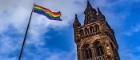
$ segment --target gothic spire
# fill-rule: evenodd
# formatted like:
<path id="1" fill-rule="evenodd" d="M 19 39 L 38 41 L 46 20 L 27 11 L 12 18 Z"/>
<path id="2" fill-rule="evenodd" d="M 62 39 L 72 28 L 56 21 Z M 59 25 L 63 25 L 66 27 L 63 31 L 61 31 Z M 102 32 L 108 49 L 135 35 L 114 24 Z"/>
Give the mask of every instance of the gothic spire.
<path id="1" fill-rule="evenodd" d="M 87 24 L 92 22 L 95 21 L 97 16 L 96 15 L 97 12 L 95 8 L 93 8 L 89 1 L 90 0 L 87 0 L 87 6 L 84 12 L 85 14 L 85 19 L 84 24 Z"/>
<path id="2" fill-rule="evenodd" d="M 100 20 L 105 20 L 106 24 L 109 29 L 111 29 L 110 25 L 108 24 L 106 20 L 104 15 L 102 13 L 99 8 L 97 8 L 98 12 L 98 14 L 97 19 Z"/>
<path id="3" fill-rule="evenodd" d="M 92 5 L 90 4 L 89 0 L 87 2 L 87 8 L 92 8 Z"/>
<path id="4" fill-rule="evenodd" d="M 75 19 L 73 25 L 75 27 L 77 27 L 81 26 L 81 25 L 78 19 L 77 14 L 75 14 Z"/>
<path id="5" fill-rule="evenodd" d="M 90 3 L 90 2 L 91 1 L 87 0 L 87 6 L 85 10 L 85 12 L 91 10 L 96 11 L 96 9 L 94 9 Z"/>
<path id="6" fill-rule="evenodd" d="M 98 12 L 98 20 L 105 20 L 105 17 L 102 13 L 99 8 L 97 8 Z"/>

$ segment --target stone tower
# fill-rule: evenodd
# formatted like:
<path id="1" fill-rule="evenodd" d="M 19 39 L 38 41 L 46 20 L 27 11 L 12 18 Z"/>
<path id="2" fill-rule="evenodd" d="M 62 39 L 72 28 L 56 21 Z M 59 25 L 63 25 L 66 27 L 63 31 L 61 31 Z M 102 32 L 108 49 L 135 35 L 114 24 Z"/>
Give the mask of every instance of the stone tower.
<path id="1" fill-rule="evenodd" d="M 81 25 L 78 19 L 77 15 L 75 15 L 75 20 L 73 24 L 74 30 L 74 34 L 75 40 L 77 47 L 77 52 L 78 60 L 120 60 L 118 52 L 118 45 L 115 38 L 113 30 L 111 28 L 107 22 L 104 15 L 102 13 L 99 8 L 97 10 L 91 6 L 90 2 L 88 1 L 87 3 L 87 7 L 84 12 L 85 16 L 84 25 Z"/>

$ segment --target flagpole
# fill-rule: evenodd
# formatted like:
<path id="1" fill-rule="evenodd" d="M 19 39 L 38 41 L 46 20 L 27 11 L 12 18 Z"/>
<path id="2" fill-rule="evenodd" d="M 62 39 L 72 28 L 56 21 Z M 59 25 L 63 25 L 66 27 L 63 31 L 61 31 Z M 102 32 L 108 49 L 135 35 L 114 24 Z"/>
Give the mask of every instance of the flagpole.
<path id="1" fill-rule="evenodd" d="M 33 8 L 31 12 L 30 16 L 26 30 L 23 42 L 22 41 L 22 46 L 20 52 L 20 54 L 18 60 L 21 60 L 24 49 L 24 48 L 26 41 L 28 33 L 28 29 L 29 31 L 31 21 L 34 8 L 34 5 Z"/>

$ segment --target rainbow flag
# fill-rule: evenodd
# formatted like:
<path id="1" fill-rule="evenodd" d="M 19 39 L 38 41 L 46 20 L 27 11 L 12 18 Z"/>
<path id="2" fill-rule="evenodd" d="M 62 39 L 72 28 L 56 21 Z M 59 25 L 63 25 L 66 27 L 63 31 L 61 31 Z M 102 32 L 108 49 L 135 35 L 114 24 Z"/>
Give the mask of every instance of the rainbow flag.
<path id="1" fill-rule="evenodd" d="M 54 12 L 48 9 L 38 5 L 34 5 L 34 11 L 33 9 L 34 12 L 45 16 L 52 20 L 57 20 L 61 21 L 60 16 L 61 16 L 61 12 Z"/>

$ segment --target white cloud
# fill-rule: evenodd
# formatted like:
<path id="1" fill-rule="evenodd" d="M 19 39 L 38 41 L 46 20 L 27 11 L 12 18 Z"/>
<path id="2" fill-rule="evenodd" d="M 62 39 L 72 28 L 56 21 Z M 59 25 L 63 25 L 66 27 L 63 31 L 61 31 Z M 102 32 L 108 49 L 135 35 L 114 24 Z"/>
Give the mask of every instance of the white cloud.
<path id="1" fill-rule="evenodd" d="M 9 55 L 15 53 L 15 51 L 19 51 L 20 50 L 23 39 L 25 32 L 29 17 L 32 7 L 33 1 L 31 0 L 0 0 L 0 37 L 2 37 L 0 41 L 0 54 L 8 54 L 6 55 L 2 55 L 0 56 L 0 60 L 16 60 L 18 56 L 9 57 Z M 62 17 L 63 21 L 53 21 L 48 19 L 44 16 L 37 14 L 33 13 L 31 26 L 30 27 L 29 33 L 30 37 L 31 38 L 27 39 L 27 43 L 25 47 L 27 47 L 27 48 L 25 51 L 25 55 L 27 53 L 27 55 L 32 56 L 32 57 L 35 56 L 33 52 L 28 49 L 29 46 L 30 48 L 30 45 L 34 46 L 37 49 L 42 49 L 42 51 L 44 51 L 46 50 L 41 47 L 44 46 L 44 40 L 40 37 L 49 30 L 47 29 L 50 28 L 57 28 L 57 30 L 62 29 L 64 27 L 69 26 L 72 22 L 73 17 L 75 13 L 81 13 L 84 8 L 83 6 L 85 2 L 86 1 L 78 0 L 51 0 L 45 1 L 45 0 L 43 1 L 39 1 L 37 4 L 41 5 L 54 11 L 61 11 L 62 13 Z M 73 57 L 73 54 L 76 55 L 72 52 L 63 52 L 63 51 L 59 53 L 57 52 L 50 52 L 54 54 L 49 56 L 51 57 L 45 58 L 48 60 L 48 58 L 50 59 L 57 58 L 61 60 L 60 57 L 63 55 L 68 56 L 64 59 L 67 60 L 66 58 L 70 58 L 72 60 L 71 57 Z M 15 38 L 10 35 L 3 33 L 5 32 L 10 32 L 14 33 L 12 35 L 18 34 L 22 36 Z M 11 27 L 15 29 L 15 31 L 10 30 L 9 26 L 13 26 Z M 43 52 L 41 55 L 41 56 L 46 55 L 48 54 Z M 38 60 L 42 59 L 41 58 L 40 56 Z M 20 52 L 16 52 L 17 55 Z M 28 52 L 26 51 L 27 50 L 28 50 Z M 5 58 L 2 58 L 3 57 Z"/>
<path id="2" fill-rule="evenodd" d="M 28 48 L 28 49 L 25 50 L 26 53 L 24 53 L 24 57 L 23 57 L 23 60 L 29 60 L 30 58 L 32 58 L 32 60 L 42 60 L 43 59 L 43 60 L 62 60 L 63 59 L 63 60 L 77 60 L 76 53 L 75 49 L 73 49 L 69 51 L 62 51 L 62 50 L 56 49 L 56 50 L 51 50 L 47 48 L 41 48 L 41 47 L 38 47 L 37 49 L 32 50 Z M 35 50 L 35 51 L 34 50 Z M 34 52 L 33 52 L 34 51 Z"/>
<path id="3" fill-rule="evenodd" d="M 124 35 L 131 36 L 136 33 L 140 32 L 140 27 L 139 22 L 137 25 L 131 26 L 129 30 L 125 32 L 124 31 Z"/>
<path id="4" fill-rule="evenodd" d="M 121 30 L 124 23 L 125 24 L 126 23 L 126 19 L 130 14 L 129 10 L 131 10 L 131 7 L 127 8 L 129 7 L 124 7 L 127 6 L 123 4 L 129 2 L 125 0 L 94 0 L 96 1 L 91 0 L 94 2 L 94 6 L 99 7 L 102 11 L 103 13 L 106 17 L 108 22 L 114 30 L 118 30 L 118 27 L 120 31 Z M 131 5 L 130 3 L 129 5 Z"/>
<path id="5" fill-rule="evenodd" d="M 120 52 L 120 54 L 121 60 L 139 60 L 140 59 L 140 55 L 135 53 L 140 53 L 139 47 L 140 47 L 140 46 L 135 46 L 137 47 L 132 48 L 128 48 L 130 49 L 126 48 L 122 49 Z M 134 50 L 135 50 L 135 51 L 134 52 Z"/>
<path id="6" fill-rule="evenodd" d="M 139 45 L 136 49 L 136 50 L 140 52 L 140 47 Z"/>
<path id="7" fill-rule="evenodd" d="M 61 52 L 57 53 L 59 52 L 55 53 L 51 53 L 50 57 L 47 57 L 46 60 L 63 60 L 61 59 L 66 60 L 74 60 L 72 59 L 77 60 L 76 58 L 78 58 L 74 56 L 76 55 L 73 51 L 71 52 Z M 75 51 L 75 50 L 74 49 L 74 51 Z"/>
<path id="8" fill-rule="evenodd" d="M 4 57 L 0 57 L 0 59 L 5 60 L 17 60 L 17 57 L 10 57 L 12 58 Z"/>

